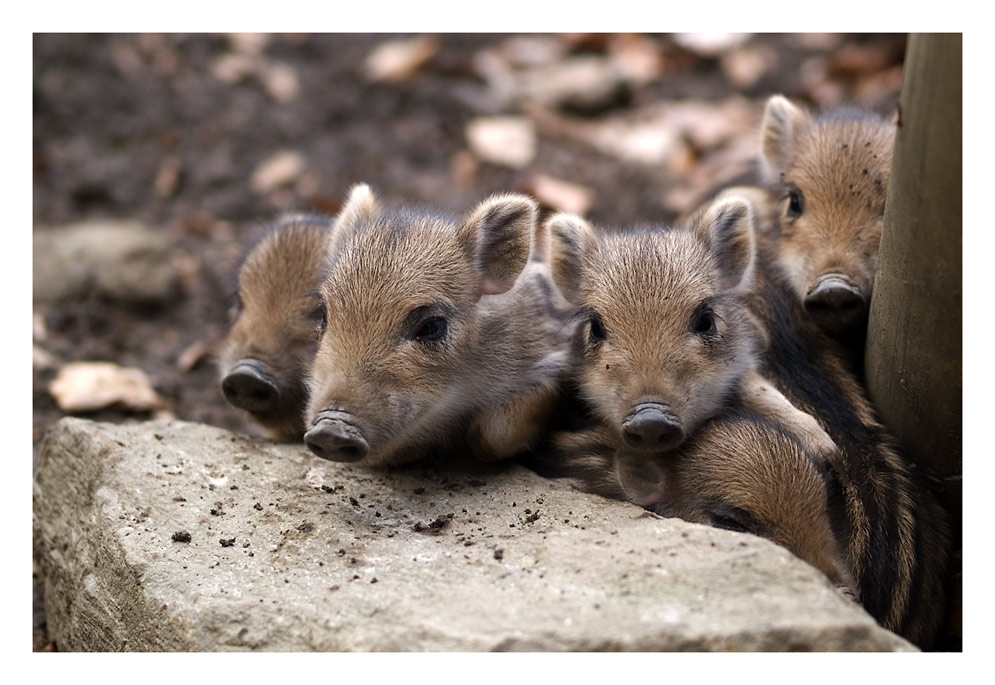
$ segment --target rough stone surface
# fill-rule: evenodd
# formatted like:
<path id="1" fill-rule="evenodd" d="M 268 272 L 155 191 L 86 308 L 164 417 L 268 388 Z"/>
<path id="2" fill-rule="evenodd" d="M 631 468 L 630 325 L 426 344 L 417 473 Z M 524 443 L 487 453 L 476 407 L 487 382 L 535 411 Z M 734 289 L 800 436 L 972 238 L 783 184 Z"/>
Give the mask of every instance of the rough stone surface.
<path id="1" fill-rule="evenodd" d="M 766 540 L 658 517 L 630 505 L 581 494 L 520 468 L 415 466 L 387 473 L 320 461 L 302 447 L 241 436 L 205 425 L 162 421 L 118 426 L 66 417 L 51 429 L 43 446 L 34 485 L 34 552 L 44 584 L 49 630 L 60 650 L 850 650 L 913 650 L 910 644 L 881 628 L 859 607 L 841 595 L 817 572 Z"/>
<path id="2" fill-rule="evenodd" d="M 179 287 L 179 277 L 171 259 L 172 247 L 165 235 L 136 222 L 92 221 L 33 233 L 33 298 L 36 303 L 49 303 L 93 293 L 114 300 L 127 303 L 161 302 L 175 296 Z"/>

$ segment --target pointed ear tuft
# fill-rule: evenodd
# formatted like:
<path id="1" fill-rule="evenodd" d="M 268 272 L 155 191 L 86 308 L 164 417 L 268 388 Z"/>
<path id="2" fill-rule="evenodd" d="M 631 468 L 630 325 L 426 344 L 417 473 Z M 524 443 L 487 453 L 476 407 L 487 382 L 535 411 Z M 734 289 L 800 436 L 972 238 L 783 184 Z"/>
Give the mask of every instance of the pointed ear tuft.
<path id="1" fill-rule="evenodd" d="M 376 199 L 368 184 L 362 183 L 353 186 L 329 233 L 327 252 L 329 256 L 335 252 L 339 243 L 344 235 L 365 220 L 369 220 L 376 216 L 380 210 Z"/>
<path id="2" fill-rule="evenodd" d="M 794 144 L 801 129 L 809 120 L 809 116 L 802 110 L 794 105 L 782 95 L 774 95 L 767 100 L 761 127 L 761 152 L 762 166 L 769 182 L 776 182 L 785 170 Z"/>
<path id="3" fill-rule="evenodd" d="M 754 263 L 756 256 L 754 211 L 750 202 L 746 198 L 734 196 L 723 196 L 696 216 L 696 230 L 704 239 L 716 261 L 720 288 L 725 291 L 746 291 L 752 286 Z"/>
<path id="4" fill-rule="evenodd" d="M 568 301 L 579 305 L 584 257 L 596 238 L 592 227 L 582 219 L 571 214 L 559 213 L 550 217 L 544 224 L 545 231 L 548 235 L 549 259 L 553 280 Z"/>
<path id="5" fill-rule="evenodd" d="M 500 294 L 511 288 L 527 262 L 538 213 L 538 204 L 529 197 L 518 194 L 494 195 L 479 204 L 469 215 L 461 228 L 469 244 L 473 245 L 474 263 L 481 275 L 482 294 Z"/>
<path id="6" fill-rule="evenodd" d="M 340 230 L 350 228 L 360 221 L 371 218 L 379 212 L 378 203 L 369 185 L 362 183 L 353 186 L 343 206 L 336 219 L 336 228 Z"/>

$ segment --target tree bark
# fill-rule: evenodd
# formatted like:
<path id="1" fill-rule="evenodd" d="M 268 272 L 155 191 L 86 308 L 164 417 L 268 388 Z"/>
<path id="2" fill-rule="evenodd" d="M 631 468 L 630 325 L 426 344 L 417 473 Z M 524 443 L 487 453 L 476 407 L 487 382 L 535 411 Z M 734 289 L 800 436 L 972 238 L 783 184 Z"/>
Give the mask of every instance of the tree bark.
<path id="1" fill-rule="evenodd" d="M 958 34 L 921 34 L 909 38 L 900 103 L 899 118 L 875 285 L 871 305 L 865 364 L 867 387 L 883 421 L 900 441 L 907 456 L 943 483 L 939 494 L 953 515 L 959 536 L 961 520 L 962 430 L 962 36 Z"/>

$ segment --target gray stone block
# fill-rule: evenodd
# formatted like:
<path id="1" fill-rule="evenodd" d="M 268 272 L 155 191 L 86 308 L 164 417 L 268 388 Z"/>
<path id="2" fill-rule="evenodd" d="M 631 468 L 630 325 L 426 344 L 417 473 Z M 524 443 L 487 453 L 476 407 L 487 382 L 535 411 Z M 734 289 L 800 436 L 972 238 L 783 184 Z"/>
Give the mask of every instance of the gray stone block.
<path id="1" fill-rule="evenodd" d="M 57 228 L 33 231 L 33 298 L 35 303 L 52 304 L 67 299 L 95 294 L 122 303 L 163 303 L 177 296 L 180 290 L 179 277 L 172 259 L 172 246 L 164 233 L 134 222 L 94 221 Z"/>
<path id="2" fill-rule="evenodd" d="M 49 632 L 61 650 L 300 650 L 415 651 L 539 650 L 914 650 L 910 644 L 880 627 L 861 608 L 837 592 L 823 576 L 781 548 L 759 538 L 658 517 L 634 506 L 580 493 L 517 466 L 413 466 L 387 472 L 321 461 L 300 446 L 240 436 L 212 427 L 173 421 L 118 425 L 65 418 L 51 429 L 42 447 L 34 487 L 34 553 L 44 581 Z"/>

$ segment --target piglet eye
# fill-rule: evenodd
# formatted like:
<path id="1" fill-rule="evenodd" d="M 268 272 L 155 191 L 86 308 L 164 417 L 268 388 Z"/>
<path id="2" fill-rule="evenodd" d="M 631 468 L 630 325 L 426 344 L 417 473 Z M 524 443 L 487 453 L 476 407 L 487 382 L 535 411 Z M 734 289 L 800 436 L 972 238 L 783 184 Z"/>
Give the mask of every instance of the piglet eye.
<path id="1" fill-rule="evenodd" d="M 709 524 L 714 527 L 737 532 L 742 532 L 747 533 L 751 532 L 745 523 L 735 517 L 714 512 L 708 513 Z"/>
<path id="2" fill-rule="evenodd" d="M 314 323 L 319 333 L 324 333 L 327 326 L 327 312 L 325 304 L 322 299 L 318 299 L 316 304 L 309 317 Z"/>
<path id="3" fill-rule="evenodd" d="M 716 318 L 714 312 L 708 307 L 704 307 L 696 311 L 692 318 L 691 326 L 694 333 L 704 336 L 713 335 L 717 333 Z"/>
<path id="4" fill-rule="evenodd" d="M 790 218 L 797 218 L 803 213 L 804 207 L 803 197 L 801 191 L 797 189 L 789 190 L 788 199 L 787 213 Z"/>
<path id="5" fill-rule="evenodd" d="M 607 336 L 602 319 L 599 315 L 596 314 L 591 317 L 590 322 L 589 339 L 592 344 L 596 344 L 604 341 Z"/>
<path id="6" fill-rule="evenodd" d="M 439 340 L 445 336 L 448 330 L 448 324 L 445 318 L 441 317 L 431 317 L 420 324 L 416 330 L 413 337 L 416 341 L 423 342 L 430 342 Z"/>
<path id="7" fill-rule="evenodd" d="M 233 324 L 244 309 L 243 301 L 238 291 L 235 291 L 229 295 L 229 301 L 230 305 L 228 311 L 229 323 Z"/>

